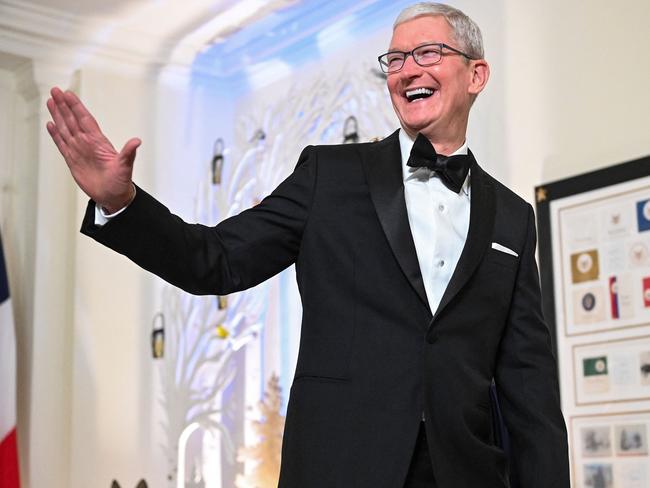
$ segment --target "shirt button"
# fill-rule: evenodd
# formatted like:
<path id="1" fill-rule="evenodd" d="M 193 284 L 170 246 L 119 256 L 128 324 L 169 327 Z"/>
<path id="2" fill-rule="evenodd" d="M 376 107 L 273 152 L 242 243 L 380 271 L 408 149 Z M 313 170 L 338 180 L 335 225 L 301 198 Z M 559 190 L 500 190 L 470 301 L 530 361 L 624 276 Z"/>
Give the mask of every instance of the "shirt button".
<path id="1" fill-rule="evenodd" d="M 439 260 L 438 265 L 439 267 L 443 267 L 445 265 L 445 261 L 443 260 Z"/>
<path id="2" fill-rule="evenodd" d="M 444 204 L 440 204 L 438 205 L 438 209 L 440 212 L 444 212 L 446 207 L 445 206 Z"/>

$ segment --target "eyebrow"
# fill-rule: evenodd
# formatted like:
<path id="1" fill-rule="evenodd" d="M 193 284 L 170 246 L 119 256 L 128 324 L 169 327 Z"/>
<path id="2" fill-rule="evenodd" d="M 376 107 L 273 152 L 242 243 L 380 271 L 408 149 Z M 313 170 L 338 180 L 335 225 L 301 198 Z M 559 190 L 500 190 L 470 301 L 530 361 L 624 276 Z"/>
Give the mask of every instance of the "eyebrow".
<path id="1" fill-rule="evenodd" d="M 426 41 L 421 43 L 420 43 L 413 48 L 408 50 L 396 48 L 397 47 L 390 47 L 388 48 L 388 52 L 409 52 L 412 50 L 425 45 L 436 44 L 447 44 L 442 41 Z"/>

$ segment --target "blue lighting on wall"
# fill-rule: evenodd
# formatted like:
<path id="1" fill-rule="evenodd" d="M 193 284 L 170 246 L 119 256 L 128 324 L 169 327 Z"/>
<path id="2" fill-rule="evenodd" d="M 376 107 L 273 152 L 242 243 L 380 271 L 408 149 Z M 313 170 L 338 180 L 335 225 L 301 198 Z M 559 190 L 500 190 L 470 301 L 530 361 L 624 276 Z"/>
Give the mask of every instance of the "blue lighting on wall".
<path id="1" fill-rule="evenodd" d="M 229 36 L 225 41 L 217 42 L 197 56 L 193 64 L 193 71 L 197 77 L 207 74 L 223 88 L 227 88 L 231 96 L 245 93 L 255 87 L 250 84 L 250 73 L 258 69 L 278 68 L 293 70 L 307 63 L 321 60 L 325 49 L 347 46 L 357 38 L 361 39 L 382 30 L 389 31 L 396 16 L 403 8 L 413 3 L 413 0 L 360 0 L 353 2 L 346 0 L 313 0 L 299 2 L 295 5 L 268 15 Z M 387 46 L 376 46 L 378 54 Z"/>

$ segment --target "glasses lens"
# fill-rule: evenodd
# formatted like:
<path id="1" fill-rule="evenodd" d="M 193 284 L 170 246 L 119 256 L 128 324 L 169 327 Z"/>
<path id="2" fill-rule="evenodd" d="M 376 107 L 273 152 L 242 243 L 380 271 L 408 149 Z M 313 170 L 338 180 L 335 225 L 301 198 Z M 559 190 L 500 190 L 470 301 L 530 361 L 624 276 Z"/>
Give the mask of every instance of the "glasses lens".
<path id="1" fill-rule="evenodd" d="M 442 54 L 441 46 L 436 44 L 432 45 L 425 45 L 419 47 L 413 51 L 413 55 L 417 63 L 421 65 L 426 66 L 438 63 L 441 60 Z"/>
<path id="2" fill-rule="evenodd" d="M 398 52 L 388 53 L 384 55 L 380 58 L 380 63 L 384 72 L 388 73 L 393 72 L 400 70 L 404 63 L 404 53 Z"/>

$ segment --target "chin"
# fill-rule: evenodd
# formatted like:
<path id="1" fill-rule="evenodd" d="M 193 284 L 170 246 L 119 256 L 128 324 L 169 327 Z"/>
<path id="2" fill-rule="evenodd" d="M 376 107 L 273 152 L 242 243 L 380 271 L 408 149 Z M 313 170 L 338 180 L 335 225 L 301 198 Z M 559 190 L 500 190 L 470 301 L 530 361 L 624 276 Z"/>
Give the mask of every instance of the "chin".
<path id="1" fill-rule="evenodd" d="M 416 134 L 425 130 L 432 125 L 432 120 L 415 120 L 411 119 L 411 120 L 406 119 L 402 121 L 402 125 L 407 131 L 412 132 Z"/>
<path id="2" fill-rule="evenodd" d="M 420 132 L 435 124 L 436 117 L 432 117 L 432 113 L 421 113 L 417 114 L 404 114 L 404 116 L 399 118 L 403 126 L 410 131 L 415 132 Z"/>

